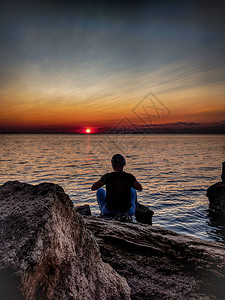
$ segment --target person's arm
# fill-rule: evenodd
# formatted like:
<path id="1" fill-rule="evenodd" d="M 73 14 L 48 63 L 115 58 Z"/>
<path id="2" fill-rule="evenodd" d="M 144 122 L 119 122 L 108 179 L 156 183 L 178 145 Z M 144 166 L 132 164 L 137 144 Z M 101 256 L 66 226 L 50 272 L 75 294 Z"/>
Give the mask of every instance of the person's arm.
<path id="1" fill-rule="evenodd" d="M 136 190 L 142 191 L 142 185 L 136 180 L 135 179 L 134 185 L 133 185 Z"/>
<path id="2" fill-rule="evenodd" d="M 93 184 L 91 188 L 91 190 L 96 190 L 103 186 L 105 184 L 100 180 L 99 180 Z"/>

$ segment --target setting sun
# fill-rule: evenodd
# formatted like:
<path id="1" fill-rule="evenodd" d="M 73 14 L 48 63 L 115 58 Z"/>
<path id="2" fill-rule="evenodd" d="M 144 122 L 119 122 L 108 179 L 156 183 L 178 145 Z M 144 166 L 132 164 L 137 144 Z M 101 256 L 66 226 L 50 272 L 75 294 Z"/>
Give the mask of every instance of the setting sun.
<path id="1" fill-rule="evenodd" d="M 86 133 L 91 133 L 91 129 L 89 128 L 87 128 L 86 131 Z"/>

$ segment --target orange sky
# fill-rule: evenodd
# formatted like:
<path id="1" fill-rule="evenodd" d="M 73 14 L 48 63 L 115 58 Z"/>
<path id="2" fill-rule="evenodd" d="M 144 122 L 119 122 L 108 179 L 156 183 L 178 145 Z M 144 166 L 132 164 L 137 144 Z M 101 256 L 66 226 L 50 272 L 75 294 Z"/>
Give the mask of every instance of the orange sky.
<path id="1" fill-rule="evenodd" d="M 125 94 L 124 91 L 117 91 L 113 94 L 103 96 L 99 86 L 99 98 L 95 96 L 91 99 L 91 91 L 87 101 L 81 93 L 76 96 L 76 93 L 71 97 L 70 93 L 66 94 L 65 89 L 62 99 L 54 98 L 54 94 L 50 95 L 39 95 L 36 91 L 28 95 L 23 91 L 9 91 L 3 95 L 1 103 L 1 109 L 0 126 L 19 126 L 26 127 L 44 125 L 61 125 L 78 127 L 87 126 L 101 127 L 110 125 L 113 126 L 125 117 L 130 119 L 133 123 L 141 125 L 148 124 L 158 124 L 180 122 L 214 122 L 223 121 L 225 116 L 225 100 L 223 94 L 223 87 L 211 88 L 207 87 L 196 87 L 188 90 L 180 91 L 175 89 L 171 92 L 160 95 L 150 93 L 148 96 L 147 90 L 133 92 Z"/>

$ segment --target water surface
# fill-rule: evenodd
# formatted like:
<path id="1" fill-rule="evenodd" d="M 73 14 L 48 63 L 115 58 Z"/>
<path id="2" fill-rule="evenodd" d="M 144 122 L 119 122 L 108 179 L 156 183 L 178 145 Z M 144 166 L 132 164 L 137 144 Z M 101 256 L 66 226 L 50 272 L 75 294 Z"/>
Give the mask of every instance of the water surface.
<path id="1" fill-rule="evenodd" d="M 153 225 L 159 225 L 180 233 L 208 240 L 224 242 L 225 238 L 224 229 L 219 226 L 212 225 L 208 215 L 208 200 L 206 196 L 206 189 L 215 182 L 220 181 L 221 169 L 221 164 L 224 160 L 225 148 L 225 135 L 131 135 L 17 135 L 0 135 L 1 144 L 0 151 L 0 185 L 10 180 L 16 180 L 33 184 L 44 182 L 53 182 L 61 185 L 76 205 L 90 204 L 92 213 L 98 214 L 99 212 L 94 191 L 89 190 L 92 183 L 99 179 L 101 175 L 112 170 L 110 162 L 111 156 L 116 153 L 121 153 L 126 157 L 127 163 L 125 171 L 133 173 L 143 186 L 143 191 L 138 193 L 138 199 L 141 203 L 149 205 L 155 213 L 153 217 Z"/>

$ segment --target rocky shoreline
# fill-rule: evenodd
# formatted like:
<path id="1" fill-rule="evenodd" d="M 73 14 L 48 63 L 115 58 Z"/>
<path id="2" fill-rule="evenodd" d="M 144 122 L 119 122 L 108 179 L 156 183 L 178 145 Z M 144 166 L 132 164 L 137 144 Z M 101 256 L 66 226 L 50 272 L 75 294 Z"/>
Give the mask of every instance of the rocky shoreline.
<path id="1" fill-rule="evenodd" d="M 122 276 L 126 279 L 131 289 L 131 299 L 141 300 L 142 299 L 224 299 L 225 291 L 225 248 L 223 244 L 205 241 L 178 234 L 174 232 L 159 227 L 142 224 L 131 224 L 112 221 L 106 221 L 93 216 L 85 217 L 85 221 L 89 230 L 93 233 L 97 240 L 102 256 L 103 261 L 108 263 Z"/>
<path id="2" fill-rule="evenodd" d="M 225 249 L 224 244 L 206 241 L 181 235 L 165 229 L 147 224 L 122 223 L 117 221 L 108 221 L 91 215 L 82 217 L 75 209 L 72 202 L 60 186 L 50 183 L 44 183 L 35 186 L 15 181 L 6 183 L 0 187 L 1 215 L 0 278 L 1 285 L 0 294 L 0 299 L 25 299 L 52 299 L 56 300 L 89 299 L 208 299 L 224 299 L 225 291 Z"/>

